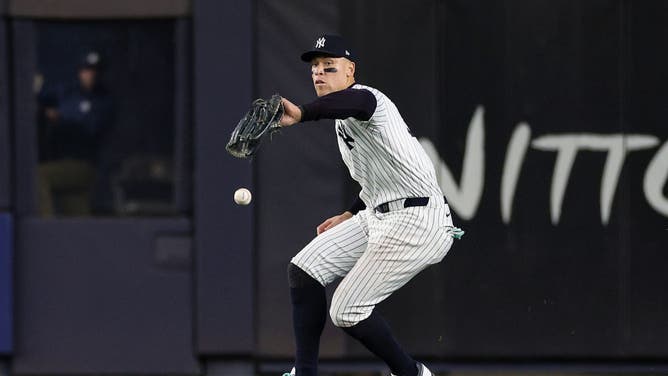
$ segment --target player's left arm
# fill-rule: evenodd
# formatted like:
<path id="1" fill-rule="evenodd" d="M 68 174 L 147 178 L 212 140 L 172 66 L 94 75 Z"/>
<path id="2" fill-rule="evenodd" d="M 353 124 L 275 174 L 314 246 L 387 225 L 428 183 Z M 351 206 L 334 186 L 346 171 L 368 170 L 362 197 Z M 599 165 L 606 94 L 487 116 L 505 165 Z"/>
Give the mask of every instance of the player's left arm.
<path id="1" fill-rule="evenodd" d="M 285 111 L 284 115 L 281 120 L 281 126 L 289 126 L 301 122 L 323 119 L 344 119 L 352 117 L 362 121 L 368 121 L 373 115 L 376 109 L 377 103 L 375 96 L 369 91 L 365 89 L 357 89 L 350 88 L 340 91 L 331 93 L 301 106 L 297 106 L 283 97 L 283 103 Z"/>
<path id="2" fill-rule="evenodd" d="M 282 98 L 282 100 L 284 111 L 283 115 L 280 120 L 279 123 L 281 127 L 291 126 L 301 121 L 302 115 L 301 109 L 286 98 Z"/>

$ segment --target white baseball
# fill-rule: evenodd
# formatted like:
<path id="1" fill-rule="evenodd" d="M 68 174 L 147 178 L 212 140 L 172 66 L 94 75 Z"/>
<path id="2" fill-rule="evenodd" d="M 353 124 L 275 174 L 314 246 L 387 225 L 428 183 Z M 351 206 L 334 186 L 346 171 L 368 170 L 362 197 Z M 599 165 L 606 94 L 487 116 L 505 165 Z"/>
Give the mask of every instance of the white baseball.
<path id="1" fill-rule="evenodd" d="M 247 205 L 251 202 L 252 198 L 252 194 L 251 193 L 248 189 L 244 188 L 240 188 L 235 191 L 234 196 L 234 200 L 237 204 L 242 205 Z"/>

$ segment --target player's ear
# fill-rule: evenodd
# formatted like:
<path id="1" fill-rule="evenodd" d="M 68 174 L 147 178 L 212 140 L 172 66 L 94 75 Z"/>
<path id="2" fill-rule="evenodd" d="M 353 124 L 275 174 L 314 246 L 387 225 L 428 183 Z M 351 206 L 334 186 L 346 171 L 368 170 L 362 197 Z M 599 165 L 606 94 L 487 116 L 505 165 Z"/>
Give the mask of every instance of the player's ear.
<path id="1" fill-rule="evenodd" d="M 351 61 L 348 61 L 348 65 L 346 70 L 347 76 L 352 77 L 354 77 L 355 71 L 355 62 Z"/>

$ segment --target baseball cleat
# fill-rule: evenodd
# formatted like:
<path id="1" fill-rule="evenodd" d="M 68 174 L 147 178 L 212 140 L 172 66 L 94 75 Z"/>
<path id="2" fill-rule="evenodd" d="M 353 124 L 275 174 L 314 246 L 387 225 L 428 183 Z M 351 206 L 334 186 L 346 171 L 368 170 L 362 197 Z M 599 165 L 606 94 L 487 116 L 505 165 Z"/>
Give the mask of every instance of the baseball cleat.
<path id="1" fill-rule="evenodd" d="M 423 364 L 418 362 L 418 376 L 434 376 L 432 372 Z"/>
<path id="2" fill-rule="evenodd" d="M 417 361 L 416 366 L 418 369 L 418 376 L 436 376 L 423 364 L 418 362 Z M 390 376 L 398 376 L 391 373 Z"/>
<path id="3" fill-rule="evenodd" d="M 287 372 L 282 375 L 283 376 L 295 376 L 296 374 L 296 369 L 293 367 L 291 371 L 289 373 Z"/>

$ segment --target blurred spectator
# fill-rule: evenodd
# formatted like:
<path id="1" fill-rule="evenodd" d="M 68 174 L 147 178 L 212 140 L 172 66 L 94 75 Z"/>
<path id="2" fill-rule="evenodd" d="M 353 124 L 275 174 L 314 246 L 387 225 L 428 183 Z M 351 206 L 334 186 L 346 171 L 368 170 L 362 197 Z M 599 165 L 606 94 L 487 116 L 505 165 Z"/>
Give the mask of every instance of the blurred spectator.
<path id="1" fill-rule="evenodd" d="M 40 212 L 42 216 L 62 215 L 67 216 L 90 215 L 95 181 L 100 179 L 96 176 L 100 146 L 105 135 L 113 123 L 114 117 L 113 102 L 108 92 L 99 79 L 102 63 L 100 55 L 92 50 L 83 56 L 78 67 L 78 78 L 75 82 L 56 85 L 50 89 L 45 87 L 39 92 L 40 152 L 40 162 L 38 174 Z"/>

